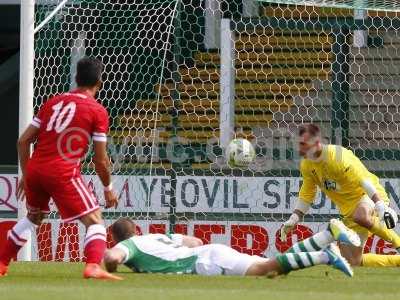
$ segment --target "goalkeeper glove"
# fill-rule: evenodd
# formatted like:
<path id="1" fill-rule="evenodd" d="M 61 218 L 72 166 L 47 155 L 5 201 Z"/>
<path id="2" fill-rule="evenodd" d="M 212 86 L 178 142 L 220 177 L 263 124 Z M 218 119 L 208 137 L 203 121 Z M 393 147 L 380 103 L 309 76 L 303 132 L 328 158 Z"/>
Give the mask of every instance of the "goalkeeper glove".
<path id="1" fill-rule="evenodd" d="M 290 232 L 296 225 L 299 221 L 300 218 L 299 217 L 296 213 L 293 213 L 290 217 L 282 226 L 280 230 L 280 237 L 281 241 L 286 242 L 287 238 L 287 236 Z"/>
<path id="2" fill-rule="evenodd" d="M 383 200 L 380 200 L 375 203 L 375 210 L 377 213 L 379 219 L 382 224 L 385 224 L 388 229 L 392 229 L 395 227 L 398 220 L 398 217 L 396 212 L 385 204 Z"/>

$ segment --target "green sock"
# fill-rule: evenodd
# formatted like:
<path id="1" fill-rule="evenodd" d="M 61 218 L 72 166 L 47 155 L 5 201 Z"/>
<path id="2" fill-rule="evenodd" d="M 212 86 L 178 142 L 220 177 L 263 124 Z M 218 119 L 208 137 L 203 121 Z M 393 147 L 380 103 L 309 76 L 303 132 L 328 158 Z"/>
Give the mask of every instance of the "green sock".
<path id="1" fill-rule="evenodd" d="M 310 267 L 316 265 L 324 264 L 328 264 L 329 258 L 327 253 L 320 251 L 315 252 L 311 252 L 291 253 L 287 253 L 280 255 L 276 257 L 278 263 L 282 269 L 283 273 L 288 273 L 293 270 L 302 269 Z"/>
<path id="2" fill-rule="evenodd" d="M 293 245 L 290 249 L 285 252 L 288 253 L 293 253 L 306 252 L 319 251 L 326 248 L 328 245 L 334 241 L 334 239 L 332 235 L 328 229 L 325 230 L 320 232 L 319 232 L 308 238 Z"/>

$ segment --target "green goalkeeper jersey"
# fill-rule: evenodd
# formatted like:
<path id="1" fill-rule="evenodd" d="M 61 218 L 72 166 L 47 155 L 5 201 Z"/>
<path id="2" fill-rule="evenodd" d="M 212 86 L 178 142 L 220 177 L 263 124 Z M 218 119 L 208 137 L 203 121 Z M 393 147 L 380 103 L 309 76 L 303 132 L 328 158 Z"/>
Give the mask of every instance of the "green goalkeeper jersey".
<path id="1" fill-rule="evenodd" d="M 125 257 L 124 264 L 137 272 L 146 273 L 173 273 L 177 274 L 188 273 L 193 273 L 194 271 L 197 258 L 192 249 L 181 245 L 181 242 L 177 241 L 180 235 L 148 234 L 150 235 L 138 236 L 134 236 L 117 244 L 115 247 L 124 251 L 126 255 Z"/>

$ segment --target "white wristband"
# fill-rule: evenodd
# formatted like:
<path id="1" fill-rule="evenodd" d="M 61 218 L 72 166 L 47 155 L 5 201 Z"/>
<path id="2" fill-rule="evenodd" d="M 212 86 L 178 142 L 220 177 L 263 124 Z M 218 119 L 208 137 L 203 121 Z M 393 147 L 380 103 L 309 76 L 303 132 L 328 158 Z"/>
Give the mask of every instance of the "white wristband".
<path id="1" fill-rule="evenodd" d="M 299 200 L 297 201 L 295 206 L 295 210 L 299 210 L 301 212 L 305 215 L 309 210 L 311 205 L 305 201 L 301 199 L 297 199 Z"/>
<path id="2" fill-rule="evenodd" d="M 364 190 L 368 196 L 368 197 L 372 199 L 372 198 L 377 192 L 377 191 L 373 184 L 368 180 L 362 180 L 361 184 Z"/>
<path id="3" fill-rule="evenodd" d="M 293 213 L 289 218 L 287 222 L 289 224 L 293 225 L 293 226 L 297 224 L 300 220 L 299 216 L 295 213 Z"/>
<path id="4" fill-rule="evenodd" d="M 385 210 L 386 206 L 386 205 L 384 201 L 382 200 L 380 200 L 375 203 L 375 210 L 379 213 L 377 214 L 382 214 L 382 216 Z"/>
<path id="5" fill-rule="evenodd" d="M 111 191 L 112 191 L 113 187 L 112 182 L 107 186 L 104 186 L 104 191 L 108 192 Z"/>

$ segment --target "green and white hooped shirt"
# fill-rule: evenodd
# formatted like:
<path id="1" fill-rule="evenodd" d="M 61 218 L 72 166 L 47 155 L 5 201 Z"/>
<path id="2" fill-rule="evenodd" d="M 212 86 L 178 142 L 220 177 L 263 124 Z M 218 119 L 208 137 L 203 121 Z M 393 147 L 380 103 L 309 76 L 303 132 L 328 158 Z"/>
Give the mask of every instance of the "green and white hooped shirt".
<path id="1" fill-rule="evenodd" d="M 182 246 L 182 235 L 176 234 L 169 235 L 159 234 L 147 234 L 149 235 L 138 236 L 134 236 L 117 244 L 115 247 L 124 251 L 126 255 L 123 263 L 130 268 L 137 272 L 144 273 L 173 273 L 177 274 L 190 273 L 194 273 L 197 257 L 189 247 Z"/>

